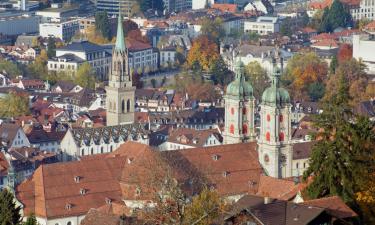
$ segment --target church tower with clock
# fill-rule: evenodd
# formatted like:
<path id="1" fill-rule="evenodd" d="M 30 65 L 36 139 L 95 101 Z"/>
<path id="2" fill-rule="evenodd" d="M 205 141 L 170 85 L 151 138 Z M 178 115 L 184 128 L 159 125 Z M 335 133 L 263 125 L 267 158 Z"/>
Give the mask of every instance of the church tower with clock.
<path id="1" fill-rule="evenodd" d="M 122 18 L 119 12 L 118 21 L 116 43 L 112 51 L 112 62 L 111 69 L 109 77 L 109 83 L 106 87 L 106 100 L 107 122 L 107 126 L 112 126 L 124 124 L 130 124 L 134 123 L 134 115 L 135 93 L 135 88 L 132 84 L 132 80 L 131 76 L 129 72 L 128 55 L 128 50 L 126 47 L 122 23 Z"/>
<path id="2" fill-rule="evenodd" d="M 292 163 L 293 151 L 291 143 L 291 106 L 289 93 L 284 89 L 279 86 L 281 70 L 275 66 L 271 75 L 270 76 L 272 85 L 265 90 L 262 96 L 260 115 L 261 120 L 260 133 L 258 140 L 258 148 L 259 160 L 264 169 L 269 176 L 277 178 L 292 177 Z"/>
<path id="3" fill-rule="evenodd" d="M 245 80 L 244 73 L 244 65 L 241 61 L 237 61 L 235 68 L 235 80 L 227 86 L 226 93 L 224 97 L 225 103 L 225 117 L 224 144 L 231 144 L 251 141 L 255 140 L 256 135 L 254 127 L 254 117 L 255 99 L 253 95 L 253 89 L 250 83 Z"/>

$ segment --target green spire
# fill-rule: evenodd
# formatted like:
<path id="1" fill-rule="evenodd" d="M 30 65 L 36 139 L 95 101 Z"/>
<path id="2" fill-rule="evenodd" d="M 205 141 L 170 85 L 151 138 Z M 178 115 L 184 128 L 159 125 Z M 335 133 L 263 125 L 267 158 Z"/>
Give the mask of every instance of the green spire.
<path id="1" fill-rule="evenodd" d="M 122 23 L 121 9 L 119 7 L 118 24 L 117 29 L 117 33 L 115 49 L 116 51 L 125 52 L 126 48 L 125 44 L 124 33 Z"/>

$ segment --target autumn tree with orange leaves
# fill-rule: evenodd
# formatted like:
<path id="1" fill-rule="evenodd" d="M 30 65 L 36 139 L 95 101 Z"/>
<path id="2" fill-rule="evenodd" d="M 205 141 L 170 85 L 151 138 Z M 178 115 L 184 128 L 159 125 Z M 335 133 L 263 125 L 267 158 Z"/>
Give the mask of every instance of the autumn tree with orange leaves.
<path id="1" fill-rule="evenodd" d="M 320 87 L 324 92 L 324 87 L 323 83 L 327 76 L 328 71 L 328 67 L 326 63 L 318 57 L 315 53 L 311 52 L 295 54 L 290 61 L 289 59 L 283 78 L 283 82 L 288 89 L 291 95 L 296 100 L 317 100 L 312 98 L 309 94 L 311 87 L 319 89 Z"/>
<path id="2" fill-rule="evenodd" d="M 201 69 L 205 71 L 209 71 L 214 62 L 219 59 L 220 56 L 218 47 L 216 43 L 212 40 L 207 37 L 209 36 L 204 36 L 202 35 L 193 41 L 193 43 L 187 57 L 187 66 L 190 68 L 196 68 L 197 66 Z"/>
<path id="3" fill-rule="evenodd" d="M 351 45 L 347 44 L 342 44 L 339 49 L 338 51 L 337 58 L 339 63 L 341 63 L 345 61 L 350 60 L 352 58 L 353 50 Z"/>

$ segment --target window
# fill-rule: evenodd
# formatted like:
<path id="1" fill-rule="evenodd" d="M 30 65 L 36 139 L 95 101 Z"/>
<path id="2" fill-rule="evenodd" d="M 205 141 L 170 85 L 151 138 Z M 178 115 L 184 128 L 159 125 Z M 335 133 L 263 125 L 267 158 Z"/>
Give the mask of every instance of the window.
<path id="1" fill-rule="evenodd" d="M 127 103 L 127 112 L 130 112 L 130 100 L 128 98 Z"/>
<path id="2" fill-rule="evenodd" d="M 102 146 L 101 149 L 101 153 L 105 152 L 104 151 Z"/>
<path id="3" fill-rule="evenodd" d="M 268 123 L 271 119 L 270 115 L 268 113 L 267 118 Z"/>
<path id="4" fill-rule="evenodd" d="M 122 113 L 126 112 L 125 111 L 125 102 L 123 99 L 121 105 Z"/>
<path id="5" fill-rule="evenodd" d="M 231 109 L 231 114 L 234 115 L 235 111 L 233 107 Z"/>
<path id="6" fill-rule="evenodd" d="M 84 149 L 81 150 L 81 155 L 84 156 L 85 154 Z"/>
<path id="7" fill-rule="evenodd" d="M 246 108 L 242 108 L 244 109 L 241 111 L 243 111 L 243 115 L 246 115 L 247 111 Z"/>
<path id="8" fill-rule="evenodd" d="M 279 115 L 279 122 L 283 122 L 283 115 Z"/>
<path id="9" fill-rule="evenodd" d="M 92 147 L 91 149 L 91 155 L 95 154 L 94 153 L 94 151 Z"/>
<path id="10" fill-rule="evenodd" d="M 66 224 L 68 225 L 72 225 L 72 223 L 70 221 Z"/>
<path id="11" fill-rule="evenodd" d="M 284 141 L 284 133 L 282 132 L 280 133 L 279 134 L 279 141 Z"/>
<path id="12" fill-rule="evenodd" d="M 270 141 L 270 133 L 268 131 L 266 134 L 266 141 Z"/>
<path id="13" fill-rule="evenodd" d="M 296 167 L 298 170 L 299 164 L 299 163 L 296 163 Z"/>
<path id="14" fill-rule="evenodd" d="M 243 124 L 242 130 L 243 134 L 247 134 L 248 133 L 248 129 L 247 124 Z"/>
<path id="15" fill-rule="evenodd" d="M 114 151 L 113 150 L 113 146 L 110 146 L 110 152 Z"/>

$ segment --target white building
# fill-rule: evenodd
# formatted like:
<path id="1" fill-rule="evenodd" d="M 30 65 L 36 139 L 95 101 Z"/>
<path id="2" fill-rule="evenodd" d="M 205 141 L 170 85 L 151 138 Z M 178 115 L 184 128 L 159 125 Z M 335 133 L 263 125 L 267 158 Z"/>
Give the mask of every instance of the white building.
<path id="1" fill-rule="evenodd" d="M 142 125 L 138 124 L 128 124 L 124 125 L 110 126 L 95 128 L 79 128 L 69 129 L 60 143 L 61 149 L 64 155 L 64 160 L 70 160 L 79 158 L 83 156 L 98 154 L 108 153 L 116 150 L 119 146 L 127 141 L 132 141 L 137 142 L 148 145 L 149 141 L 148 133 Z"/>
<path id="2" fill-rule="evenodd" d="M 41 21 L 42 23 L 61 22 L 69 20 L 71 17 L 75 17 L 78 16 L 78 8 L 73 6 L 68 6 L 64 7 L 60 4 L 51 4 L 51 8 L 44 9 L 36 12 L 36 15 L 41 17 Z"/>
<path id="3" fill-rule="evenodd" d="M 89 63 L 96 73 L 98 80 L 106 80 L 110 68 L 111 60 L 111 56 L 104 47 L 95 44 L 87 41 L 76 41 L 62 48 L 56 49 L 56 58 L 48 60 L 48 70 L 57 72 L 61 71 L 73 73 L 73 74 L 77 71 L 79 66 L 85 62 Z"/>
<path id="4" fill-rule="evenodd" d="M 30 146 L 30 143 L 25 133 L 21 127 L 16 124 L 8 123 L 4 123 L 0 125 L 0 142 L 1 140 L 0 146 L 2 146 L 8 149 L 13 148 L 28 146 Z"/>
<path id="5" fill-rule="evenodd" d="M 160 65 L 164 67 L 173 66 L 176 61 L 176 49 L 173 47 L 167 47 L 159 50 L 160 52 Z"/>
<path id="6" fill-rule="evenodd" d="M 61 40 L 68 41 L 79 31 L 79 20 L 69 20 L 71 21 L 59 22 L 47 23 L 43 23 L 39 24 L 39 32 L 40 36 L 47 38 L 50 37 L 60 38 Z"/>
<path id="7" fill-rule="evenodd" d="M 193 0 L 191 1 L 192 3 L 192 9 L 194 10 L 203 9 L 207 7 L 208 6 L 210 6 L 216 2 L 213 0 Z"/>
<path id="8" fill-rule="evenodd" d="M 166 141 L 160 145 L 159 144 L 159 149 L 163 151 L 170 150 L 186 149 L 191 148 L 205 147 L 221 145 L 222 143 L 222 137 L 219 130 L 217 129 L 202 130 L 198 130 L 187 128 L 178 128 L 178 129 L 171 131 Z"/>
<path id="9" fill-rule="evenodd" d="M 356 1 L 354 5 L 350 5 L 350 12 L 354 20 L 359 20 L 364 19 L 375 20 L 375 1 L 373 0 L 360 0 L 358 6 Z"/>
<path id="10" fill-rule="evenodd" d="M 375 53 L 374 55 L 375 49 L 375 39 L 373 35 L 354 35 L 353 38 L 353 58 L 360 60 L 367 66 L 367 71 L 370 75 L 371 74 L 375 75 Z"/>
<path id="11" fill-rule="evenodd" d="M 245 21 L 244 24 L 244 31 L 247 32 L 254 32 L 261 35 L 265 35 L 275 33 L 280 31 L 280 22 L 278 17 L 273 17 L 261 16 L 256 19 L 256 21 Z"/>

